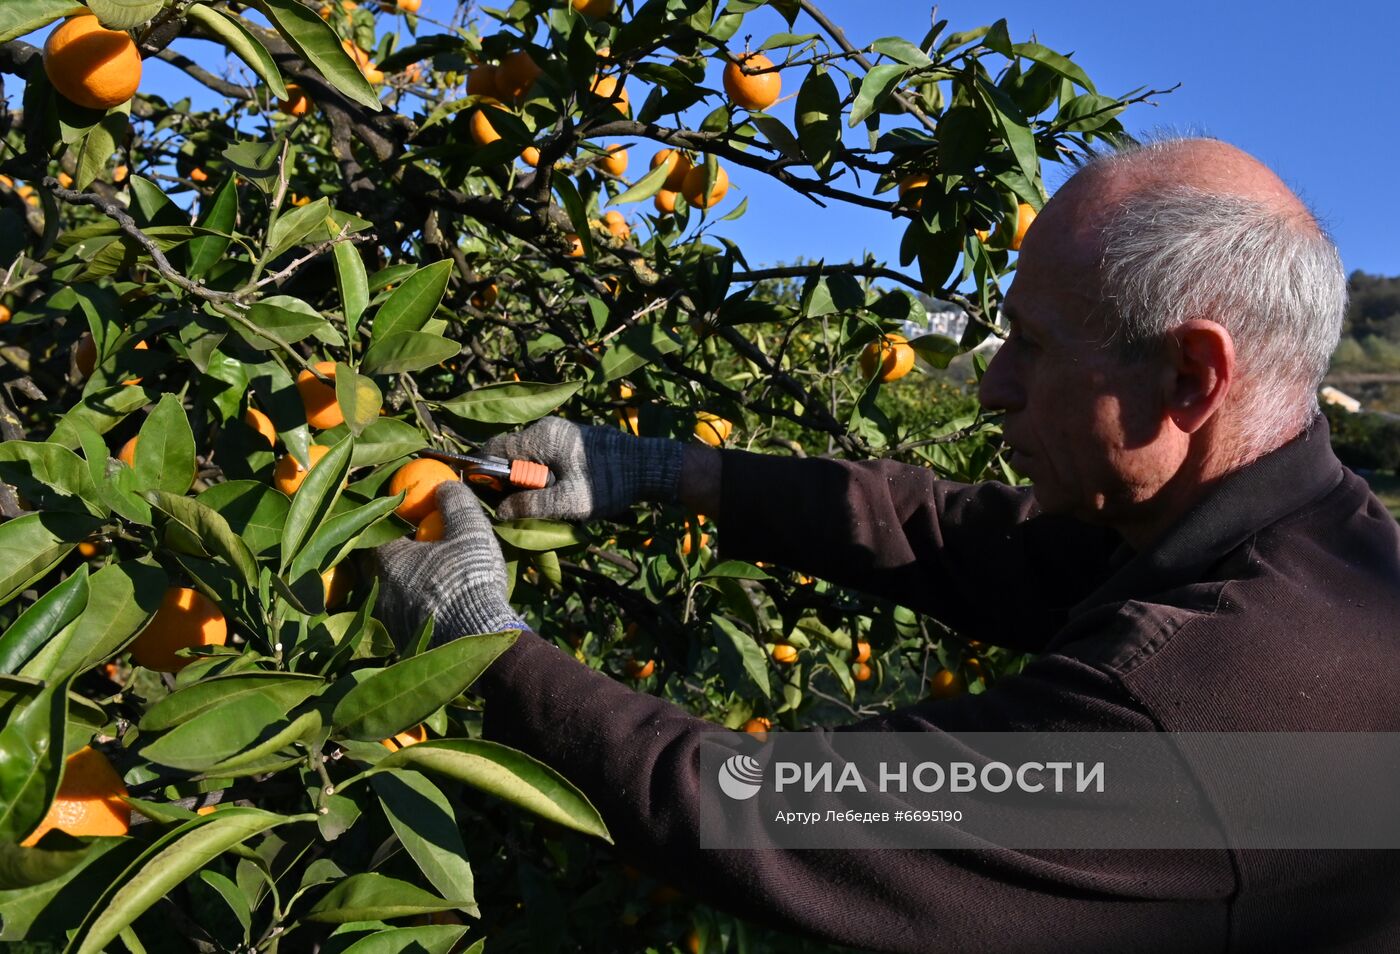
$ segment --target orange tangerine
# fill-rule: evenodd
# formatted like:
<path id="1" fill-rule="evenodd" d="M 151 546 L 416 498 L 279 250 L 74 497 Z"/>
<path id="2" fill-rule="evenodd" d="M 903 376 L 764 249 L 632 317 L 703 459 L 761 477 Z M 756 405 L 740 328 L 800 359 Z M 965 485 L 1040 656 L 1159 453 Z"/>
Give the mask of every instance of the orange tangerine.
<path id="1" fill-rule="evenodd" d="M 460 479 L 456 472 L 446 464 L 439 461 L 427 459 L 417 459 L 407 463 L 396 471 L 389 484 L 388 493 L 391 497 L 405 491 L 405 498 L 395 511 L 400 517 L 414 524 L 422 522 L 436 507 L 436 491 L 439 485 L 448 481 L 456 481 Z"/>

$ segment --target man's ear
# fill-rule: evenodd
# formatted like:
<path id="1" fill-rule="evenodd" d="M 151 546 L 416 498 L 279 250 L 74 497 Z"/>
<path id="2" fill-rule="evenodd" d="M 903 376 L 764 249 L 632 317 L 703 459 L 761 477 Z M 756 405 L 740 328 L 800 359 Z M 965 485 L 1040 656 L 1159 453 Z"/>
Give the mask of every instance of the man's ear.
<path id="1" fill-rule="evenodd" d="M 1233 339 L 1226 327 L 1207 319 L 1190 319 L 1169 332 L 1168 360 L 1172 363 L 1167 369 L 1168 381 L 1165 409 L 1178 429 L 1185 433 L 1193 433 L 1203 426 L 1222 406 L 1231 388 L 1236 368 Z"/>

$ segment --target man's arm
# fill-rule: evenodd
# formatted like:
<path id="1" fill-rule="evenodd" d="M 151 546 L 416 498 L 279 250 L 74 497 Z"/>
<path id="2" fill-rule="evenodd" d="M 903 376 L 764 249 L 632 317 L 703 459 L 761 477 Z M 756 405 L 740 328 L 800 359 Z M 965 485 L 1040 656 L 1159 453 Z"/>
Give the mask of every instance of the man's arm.
<path id="1" fill-rule="evenodd" d="M 486 702 L 485 736 L 521 749 L 555 768 L 580 787 L 602 814 L 619 848 L 629 859 L 695 897 L 761 923 L 864 949 L 921 953 L 1058 949 L 1168 951 L 1213 949 L 1225 935 L 1226 901 L 1236 886 L 1226 853 L 1151 851 L 713 850 L 699 847 L 696 830 L 706 791 L 699 776 L 699 749 L 721 729 L 653 696 L 631 691 L 527 631 L 476 683 Z M 850 728 L 874 731 L 1004 731 L 1028 725 L 1143 731 L 1153 724 L 1104 674 L 1064 657 L 1047 657 L 990 693 L 923 705 Z"/>
<path id="2" fill-rule="evenodd" d="M 1061 626 L 1069 609 L 1094 589 L 1121 541 L 1114 532 L 1039 512 L 1030 489 L 991 482 L 971 485 L 937 479 L 931 470 L 887 461 L 852 463 L 821 459 L 800 459 L 730 451 L 691 455 L 688 448 L 681 487 L 690 482 L 689 499 L 711 506 L 703 512 L 722 514 L 720 548 L 725 557 L 773 562 L 926 612 L 972 639 L 1037 652 Z"/>
<path id="3" fill-rule="evenodd" d="M 678 501 L 690 511 L 719 519 L 722 511 L 721 486 L 722 464 L 722 452 L 706 445 L 694 444 L 685 446 L 683 464 L 678 483 Z"/>

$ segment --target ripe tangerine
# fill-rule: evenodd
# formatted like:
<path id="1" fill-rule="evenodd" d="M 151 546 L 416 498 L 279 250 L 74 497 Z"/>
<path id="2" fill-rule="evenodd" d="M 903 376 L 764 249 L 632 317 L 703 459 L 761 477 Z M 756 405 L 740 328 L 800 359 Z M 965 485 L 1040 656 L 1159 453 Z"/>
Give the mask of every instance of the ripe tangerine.
<path id="1" fill-rule="evenodd" d="M 248 407 L 242 417 L 244 423 L 263 437 L 270 447 L 275 445 L 277 436 L 275 427 L 269 417 L 261 411 L 252 407 Z"/>
<path id="2" fill-rule="evenodd" d="M 296 386 L 303 403 L 309 426 L 318 429 L 329 429 L 344 423 L 344 415 L 337 402 L 334 385 L 322 383 L 309 369 L 304 369 L 297 375 Z M 315 371 L 334 383 L 335 377 L 335 361 L 321 361 L 314 365 Z"/>
<path id="3" fill-rule="evenodd" d="M 175 672 L 192 662 L 191 658 L 177 656 L 179 650 L 191 647 L 225 645 L 227 638 L 227 622 L 219 608 L 201 593 L 189 587 L 172 587 L 167 590 L 157 611 L 130 647 L 132 660 L 145 668 L 160 672 Z"/>
<path id="4" fill-rule="evenodd" d="M 381 744 L 392 752 L 427 740 L 427 730 L 425 725 L 421 723 L 419 725 L 399 733 L 390 738 L 381 740 Z"/>
<path id="5" fill-rule="evenodd" d="M 1011 251 L 1019 251 L 1025 236 L 1037 217 L 1037 211 L 1027 203 L 1020 203 L 1018 210 L 1017 225 L 1015 234 L 1008 246 Z"/>
<path id="6" fill-rule="evenodd" d="M 887 334 L 878 341 L 872 342 L 863 349 L 859 362 L 862 377 L 868 380 L 878 373 L 880 382 L 884 383 L 896 380 L 908 374 L 914 365 L 915 353 L 904 336 L 897 334 Z"/>
<path id="7" fill-rule="evenodd" d="M 721 447 L 728 440 L 733 428 L 733 423 L 710 412 L 702 411 L 696 414 L 697 421 L 694 427 L 694 433 L 699 440 L 713 447 Z"/>
<path id="8" fill-rule="evenodd" d="M 704 209 L 710 208 L 722 201 L 729 189 L 729 178 L 727 173 L 722 167 L 718 168 L 713 182 L 707 194 L 705 190 L 706 174 L 705 165 L 697 165 L 686 174 L 682 188 L 682 194 L 690 205 Z"/>
<path id="9" fill-rule="evenodd" d="M 83 107 L 105 111 L 130 100 L 138 88 L 142 71 L 141 56 L 132 38 L 126 32 L 104 29 L 95 15 L 85 14 L 67 19 L 51 33 L 44 47 L 43 64 L 50 83 L 65 98 Z"/>
<path id="10" fill-rule="evenodd" d="M 656 153 L 650 163 L 652 170 L 664 163 L 668 168 L 667 176 L 663 184 L 663 189 L 673 192 L 680 192 L 686 175 L 694 166 L 686 155 L 678 150 L 670 149 L 663 149 Z"/>
<path id="11" fill-rule="evenodd" d="M 32 847 L 49 831 L 55 828 L 75 837 L 98 836 L 125 836 L 129 831 L 132 808 L 124 801 L 127 791 L 122 779 L 105 755 L 90 746 L 85 746 L 66 758 L 62 779 L 54 800 L 38 827 L 21 842 L 22 847 Z"/>
<path id="12" fill-rule="evenodd" d="M 607 148 L 606 155 L 597 163 L 602 170 L 613 176 L 622 176 L 628 167 L 629 158 L 627 149 L 620 145 L 614 145 Z"/>
<path id="13" fill-rule="evenodd" d="M 962 678 L 956 673 L 947 669 L 942 669 L 930 679 L 931 696 L 935 699 L 947 699 L 955 697 L 963 693 L 965 688 Z"/>
<path id="14" fill-rule="evenodd" d="M 542 71 L 528 51 L 521 50 L 507 55 L 502 59 L 496 75 L 496 87 L 503 98 L 522 99 L 528 95 Z"/>
<path id="15" fill-rule="evenodd" d="M 436 493 L 438 486 L 447 481 L 456 481 L 460 479 L 454 470 L 443 462 L 427 459 L 417 459 L 407 463 L 394 474 L 389 484 L 388 495 L 393 496 L 405 491 L 405 498 L 395 511 L 402 518 L 414 524 L 422 522 L 436 507 Z"/>
<path id="16" fill-rule="evenodd" d="M 304 468 L 290 452 L 279 458 L 274 468 L 273 487 L 290 497 L 297 492 L 309 473 L 309 468 Z M 312 444 L 307 448 L 310 467 L 314 467 L 323 458 L 330 448 L 324 445 Z"/>
<path id="17" fill-rule="evenodd" d="M 725 91 L 734 104 L 751 111 L 762 111 L 768 109 L 781 95 L 781 77 L 777 71 L 754 74 L 746 73 L 743 67 L 756 70 L 771 69 L 774 64 L 767 57 L 757 53 L 747 53 L 740 55 L 725 67 L 722 78 Z"/>

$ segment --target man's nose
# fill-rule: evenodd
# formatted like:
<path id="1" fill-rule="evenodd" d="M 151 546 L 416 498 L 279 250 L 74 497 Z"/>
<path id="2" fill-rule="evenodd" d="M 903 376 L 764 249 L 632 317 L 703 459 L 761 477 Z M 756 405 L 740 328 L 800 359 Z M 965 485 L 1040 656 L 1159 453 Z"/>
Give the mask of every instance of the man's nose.
<path id="1" fill-rule="evenodd" d="M 979 399 L 984 409 L 990 411 L 1007 411 L 1018 410 L 1024 402 L 1024 391 L 1016 377 L 1009 352 L 1015 345 L 1004 344 L 993 356 L 981 379 L 979 387 Z"/>

